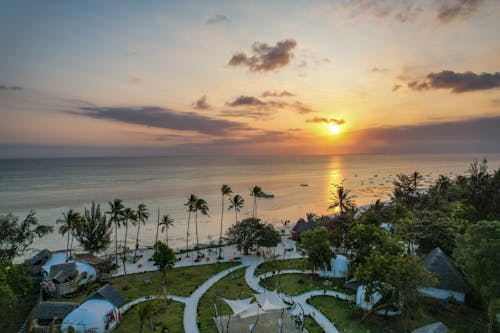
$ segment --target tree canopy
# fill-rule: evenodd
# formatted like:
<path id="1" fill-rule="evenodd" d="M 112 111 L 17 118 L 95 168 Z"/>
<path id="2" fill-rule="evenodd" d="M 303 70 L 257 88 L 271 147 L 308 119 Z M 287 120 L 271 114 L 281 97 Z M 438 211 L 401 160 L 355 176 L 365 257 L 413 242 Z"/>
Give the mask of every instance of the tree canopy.
<path id="1" fill-rule="evenodd" d="M 274 228 L 271 224 L 262 223 L 260 219 L 251 217 L 243 220 L 231 226 L 226 232 L 226 236 L 229 242 L 237 245 L 239 250 L 243 250 L 245 254 L 248 254 L 250 249 L 255 246 L 262 246 L 269 247 L 276 246 L 280 240 L 280 235 L 278 231 L 274 230 Z"/>
<path id="2" fill-rule="evenodd" d="M 306 253 L 308 262 L 310 267 L 314 270 L 321 268 L 325 265 L 329 266 L 331 259 L 335 257 L 335 255 L 330 246 L 329 237 L 327 229 L 323 227 L 320 227 L 301 233 L 302 245 L 302 251 Z"/>
<path id="3" fill-rule="evenodd" d="M 78 229 L 76 235 L 77 239 L 85 251 L 88 251 L 94 254 L 107 250 L 111 242 L 111 233 L 112 235 L 111 225 L 107 223 L 105 214 L 101 213 L 100 205 L 93 202 L 90 209 L 84 208 L 83 223 L 80 229 Z"/>

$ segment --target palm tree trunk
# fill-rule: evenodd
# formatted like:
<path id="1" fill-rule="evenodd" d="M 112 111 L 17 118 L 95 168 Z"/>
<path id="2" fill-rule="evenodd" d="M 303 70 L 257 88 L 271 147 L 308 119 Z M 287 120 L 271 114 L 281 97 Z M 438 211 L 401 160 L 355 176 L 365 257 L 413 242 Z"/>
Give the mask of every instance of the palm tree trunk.
<path id="1" fill-rule="evenodd" d="M 222 235 L 223 223 L 224 205 L 224 195 L 222 195 L 221 206 L 221 220 L 220 229 L 219 246 L 219 254 L 218 259 L 220 259 L 223 257 L 221 256 L 222 250 L 221 248 L 222 244 Z"/>
<path id="2" fill-rule="evenodd" d="M 66 257 L 66 262 L 69 258 L 69 239 L 70 235 L 68 230 L 67 242 L 67 246 Z"/>
<path id="3" fill-rule="evenodd" d="M 117 230 L 118 226 L 116 222 L 115 223 L 115 263 L 117 267 L 118 265 L 118 247 L 117 234 Z"/>
<path id="4" fill-rule="evenodd" d="M 168 228 L 170 227 L 166 226 L 165 225 L 166 237 L 166 243 L 168 247 L 169 242 L 168 233 Z"/>
<path id="5" fill-rule="evenodd" d="M 187 231 L 186 236 L 186 250 L 187 256 L 185 257 L 189 257 L 189 234 L 190 218 L 191 213 L 189 210 L 188 217 Z"/>
<path id="6" fill-rule="evenodd" d="M 141 221 L 138 221 L 138 225 L 136 237 L 135 251 L 134 254 L 134 262 L 136 262 L 137 255 L 137 251 L 139 246 L 139 237 Z"/>
<path id="7" fill-rule="evenodd" d="M 157 225 L 156 231 L 155 244 L 158 242 L 158 234 L 159 230 L 160 214 L 160 208 L 158 208 L 158 212 Z"/>
<path id="8" fill-rule="evenodd" d="M 127 241 L 128 227 L 128 223 L 126 223 L 125 226 L 125 232 L 124 243 L 123 248 L 125 249 L 127 246 Z"/>
<path id="9" fill-rule="evenodd" d="M 235 207 L 235 219 L 236 217 L 235 223 L 237 223 L 237 211 Z"/>
<path id="10" fill-rule="evenodd" d="M 197 210 L 195 213 L 195 224 L 196 240 L 197 257 L 197 261 L 199 258 L 199 248 L 198 233 L 197 216 Z"/>

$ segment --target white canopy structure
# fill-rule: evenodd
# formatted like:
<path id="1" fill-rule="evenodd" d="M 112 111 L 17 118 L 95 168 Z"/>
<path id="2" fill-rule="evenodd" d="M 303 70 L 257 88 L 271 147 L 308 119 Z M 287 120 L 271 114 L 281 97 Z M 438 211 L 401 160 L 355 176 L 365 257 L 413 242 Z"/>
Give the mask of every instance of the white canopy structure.
<path id="1" fill-rule="evenodd" d="M 254 296 L 259 304 L 261 308 L 264 311 L 279 310 L 289 307 L 282 300 L 279 296 L 276 291 L 272 291 L 274 292 L 268 292 L 264 294 L 255 294 Z"/>
<path id="2" fill-rule="evenodd" d="M 232 310 L 234 315 L 238 315 L 241 313 L 246 311 L 252 307 L 252 306 L 251 302 L 253 298 L 242 299 L 232 300 L 222 298 L 230 307 Z"/>
<path id="3" fill-rule="evenodd" d="M 83 285 L 95 279 L 97 274 L 96 269 L 91 265 L 87 263 L 79 261 L 71 260 L 66 260 L 66 252 L 57 252 L 51 254 L 49 259 L 45 263 L 42 267 L 44 278 L 48 280 L 51 267 L 67 263 L 75 263 L 80 278 L 78 281 L 78 285 Z"/>

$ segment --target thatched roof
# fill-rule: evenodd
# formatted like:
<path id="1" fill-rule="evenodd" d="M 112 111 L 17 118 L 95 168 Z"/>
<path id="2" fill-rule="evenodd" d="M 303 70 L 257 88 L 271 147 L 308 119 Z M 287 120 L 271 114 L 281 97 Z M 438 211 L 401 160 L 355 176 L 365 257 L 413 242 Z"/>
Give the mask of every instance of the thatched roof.
<path id="1" fill-rule="evenodd" d="M 77 271 L 75 262 L 70 262 L 66 263 L 58 264 L 50 266 L 49 279 L 51 280 L 55 280 L 61 283 L 64 282 L 69 279 L 72 279 Z"/>
<path id="2" fill-rule="evenodd" d="M 435 323 L 418 328 L 412 331 L 411 333 L 444 333 L 448 332 L 448 328 L 441 322 L 437 322 Z"/>
<path id="3" fill-rule="evenodd" d="M 110 263 L 110 259 L 100 258 L 90 253 L 82 253 L 80 254 L 75 254 L 73 255 L 74 259 L 83 262 L 93 265 L 97 265 Z"/>
<path id="4" fill-rule="evenodd" d="M 462 292 L 466 292 L 466 284 L 464 279 L 460 271 L 453 265 L 451 261 L 443 251 L 438 247 L 437 247 L 428 254 L 424 259 L 424 264 L 431 272 L 435 274 L 438 280 L 438 284 L 431 287 L 447 290 Z"/>
<path id="5" fill-rule="evenodd" d="M 292 230 L 298 233 L 299 233 L 310 230 L 316 228 L 316 222 L 314 221 L 310 221 L 308 222 L 302 219 L 298 221 Z"/>
<path id="6" fill-rule="evenodd" d="M 63 319 L 78 306 L 78 303 L 66 302 L 41 302 L 37 307 L 33 313 L 32 316 L 33 319 L 43 319 L 50 320 L 56 318 Z"/>
<path id="7" fill-rule="evenodd" d="M 93 293 L 90 299 L 104 299 L 108 301 L 117 307 L 118 307 L 126 302 L 126 299 L 117 291 L 110 284 L 106 284 L 99 289 Z"/>
<path id="8" fill-rule="evenodd" d="M 25 262 L 29 265 L 36 265 L 36 264 L 40 265 L 50 258 L 51 252 L 46 249 L 44 249 L 31 258 L 26 260 Z"/>

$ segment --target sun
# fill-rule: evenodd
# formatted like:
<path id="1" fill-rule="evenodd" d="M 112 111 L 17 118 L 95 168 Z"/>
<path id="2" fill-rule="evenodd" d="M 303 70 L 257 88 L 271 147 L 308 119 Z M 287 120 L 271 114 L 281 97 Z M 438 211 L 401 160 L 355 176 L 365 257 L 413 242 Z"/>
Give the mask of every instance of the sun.
<path id="1" fill-rule="evenodd" d="M 337 124 L 328 124 L 328 129 L 332 135 L 338 135 L 341 131 L 341 126 Z"/>

